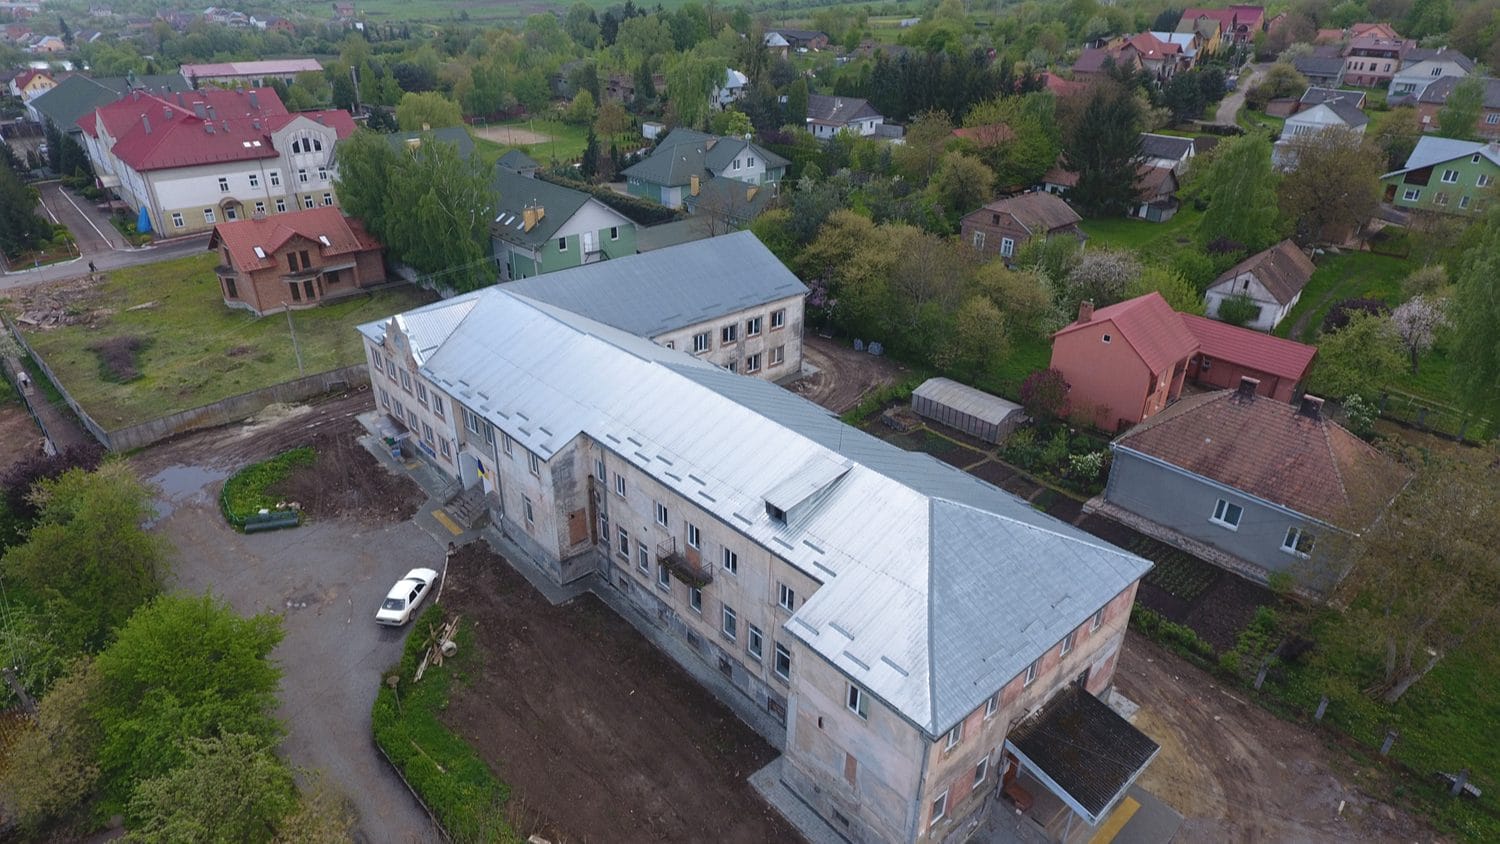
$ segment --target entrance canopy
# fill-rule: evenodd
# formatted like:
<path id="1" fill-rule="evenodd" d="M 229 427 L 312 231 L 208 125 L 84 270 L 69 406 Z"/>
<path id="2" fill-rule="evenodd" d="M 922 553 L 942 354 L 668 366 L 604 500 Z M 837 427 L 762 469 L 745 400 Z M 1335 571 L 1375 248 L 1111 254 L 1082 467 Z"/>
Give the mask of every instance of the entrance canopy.
<path id="1" fill-rule="evenodd" d="M 1026 770 L 1091 825 L 1097 825 L 1110 811 L 1159 751 L 1159 746 L 1095 696 L 1075 685 L 1057 693 L 1042 709 L 1012 730 L 1006 741 L 1006 750 L 1018 758 Z"/>

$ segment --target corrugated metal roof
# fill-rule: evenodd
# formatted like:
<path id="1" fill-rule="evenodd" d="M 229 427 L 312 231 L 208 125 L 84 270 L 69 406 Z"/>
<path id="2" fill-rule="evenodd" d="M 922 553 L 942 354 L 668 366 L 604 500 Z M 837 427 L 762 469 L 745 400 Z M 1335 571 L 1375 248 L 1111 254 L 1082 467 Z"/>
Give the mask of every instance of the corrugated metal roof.
<path id="1" fill-rule="evenodd" d="M 504 285 L 457 298 L 470 309 L 456 327 L 406 325 L 422 333 L 421 346 L 448 332 L 423 368 L 423 374 L 535 453 L 548 458 L 583 433 L 823 585 L 796 612 L 784 628 L 931 736 L 940 735 L 1146 571 L 1150 563 L 1031 508 L 1026 502 L 924 454 L 908 452 L 844 424 L 828 411 L 762 379 L 741 376 L 556 307 L 525 299 Z M 765 513 L 766 495 L 816 480 L 819 485 L 785 524 Z M 384 320 L 358 329 L 373 339 L 383 335 Z M 842 474 L 821 470 L 847 462 Z"/>
<path id="2" fill-rule="evenodd" d="M 1020 405 L 949 379 L 940 377 L 929 379 L 913 391 L 913 398 L 924 398 L 992 424 L 1000 424 L 1013 414 L 1018 414 L 1023 411 Z"/>
<path id="3" fill-rule="evenodd" d="M 1474 142 L 1427 135 L 1419 138 L 1403 169 L 1386 174 L 1383 178 L 1388 178 L 1409 171 L 1423 168 L 1465 157 L 1481 154 L 1493 164 L 1500 165 L 1500 155 L 1492 144 L 1484 142 Z"/>
<path id="4" fill-rule="evenodd" d="M 806 293 L 808 289 L 748 230 L 532 277 L 503 285 L 511 292 L 541 302 L 552 304 L 646 339 L 752 307 Z"/>

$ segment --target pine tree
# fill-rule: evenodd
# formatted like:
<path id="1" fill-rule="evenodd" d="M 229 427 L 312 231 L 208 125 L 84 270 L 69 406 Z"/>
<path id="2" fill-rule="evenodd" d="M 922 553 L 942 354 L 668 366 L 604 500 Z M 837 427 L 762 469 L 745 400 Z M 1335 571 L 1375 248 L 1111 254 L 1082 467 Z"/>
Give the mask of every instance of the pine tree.
<path id="1" fill-rule="evenodd" d="M 1123 214 L 1135 202 L 1137 171 L 1142 159 L 1140 135 L 1140 108 L 1130 90 L 1118 84 L 1100 83 L 1094 87 L 1085 106 L 1073 122 L 1064 146 L 1064 162 L 1067 169 L 1078 174 L 1077 184 L 1069 193 L 1069 199 L 1092 215 L 1102 216 Z"/>
<path id="2" fill-rule="evenodd" d="M 594 130 L 590 128 L 587 135 L 586 146 L 582 156 L 581 167 L 581 173 L 587 180 L 592 181 L 599 171 L 599 159 L 600 149 L 597 137 Z"/>

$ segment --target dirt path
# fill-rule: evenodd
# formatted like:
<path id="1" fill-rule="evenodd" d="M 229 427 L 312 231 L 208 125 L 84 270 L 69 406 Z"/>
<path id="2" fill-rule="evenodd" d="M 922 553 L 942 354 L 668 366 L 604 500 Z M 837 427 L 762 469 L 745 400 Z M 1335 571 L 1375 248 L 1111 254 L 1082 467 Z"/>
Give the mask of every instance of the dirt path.
<path id="1" fill-rule="evenodd" d="M 450 706 L 442 720 L 477 748 L 520 803 L 507 811 L 522 824 L 521 836 L 539 831 L 551 841 L 751 842 L 795 842 L 801 839 L 745 780 L 775 757 L 775 751 L 700 685 L 592 594 L 553 607 L 510 566 L 479 543 L 463 547 L 450 563 L 442 604 L 472 622 L 481 665 L 452 690 Z"/>
<path id="2" fill-rule="evenodd" d="M 1270 65 L 1263 63 L 1251 66 L 1250 72 L 1242 76 L 1235 90 L 1221 100 L 1216 111 L 1214 122 L 1219 125 L 1231 126 L 1236 125 L 1238 112 L 1244 103 L 1246 94 L 1250 88 L 1254 86 Z"/>
<path id="3" fill-rule="evenodd" d="M 17 401 L 0 405 L 0 443 L 4 443 L 6 447 L 0 451 L 0 475 L 17 463 L 26 458 L 42 453 L 41 444 L 43 435 L 24 405 Z"/>
<path id="4" fill-rule="evenodd" d="M 790 385 L 790 389 L 808 399 L 839 414 L 854 408 L 869 391 L 897 382 L 908 370 L 890 359 L 856 351 L 842 342 L 807 334 L 804 337 L 804 358 L 807 364 L 819 370 L 816 374 L 806 377 Z"/>
<path id="5" fill-rule="evenodd" d="M 1127 640 L 1115 680 L 1121 693 L 1141 706 L 1133 723 L 1162 746 L 1160 754 L 1140 779 L 1140 784 L 1185 816 L 1177 841 L 1432 841 L 1438 836 L 1406 812 L 1372 798 L 1356 783 L 1375 781 L 1384 771 L 1359 767 L 1339 751 L 1327 749 L 1315 733 L 1282 720 L 1245 700 L 1243 690 L 1226 691 L 1210 676 L 1132 633 Z"/>

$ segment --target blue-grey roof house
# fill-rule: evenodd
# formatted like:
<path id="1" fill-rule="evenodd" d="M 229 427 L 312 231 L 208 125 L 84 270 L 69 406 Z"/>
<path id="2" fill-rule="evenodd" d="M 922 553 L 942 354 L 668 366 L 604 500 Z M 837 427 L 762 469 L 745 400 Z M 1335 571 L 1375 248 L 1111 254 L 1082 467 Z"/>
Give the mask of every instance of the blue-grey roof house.
<path id="1" fill-rule="evenodd" d="M 672 208 L 681 208 L 688 197 L 696 196 L 707 182 L 716 179 L 731 179 L 755 185 L 775 183 L 784 180 L 788 161 L 750 141 L 734 137 L 719 137 L 679 127 L 671 131 L 648 156 L 623 170 L 628 192 Z"/>

